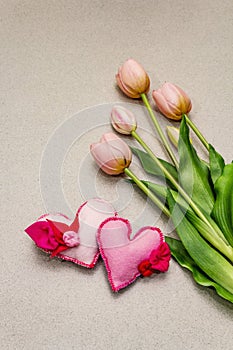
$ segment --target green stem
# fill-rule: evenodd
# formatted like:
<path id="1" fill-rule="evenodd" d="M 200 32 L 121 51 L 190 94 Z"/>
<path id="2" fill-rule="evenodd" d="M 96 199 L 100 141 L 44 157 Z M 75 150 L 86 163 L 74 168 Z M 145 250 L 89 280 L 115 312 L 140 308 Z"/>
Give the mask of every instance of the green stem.
<path id="1" fill-rule="evenodd" d="M 152 200 L 154 204 L 155 204 L 161 209 L 163 213 L 169 217 L 170 217 L 170 213 L 168 209 L 165 207 L 163 202 L 153 194 L 145 184 L 128 168 L 125 168 L 124 170 L 125 174 L 129 176 L 142 191 Z"/>
<path id="2" fill-rule="evenodd" d="M 212 227 L 209 222 L 204 215 L 197 206 L 179 184 L 176 180 L 163 165 L 160 161 L 152 151 L 137 133 L 138 132 L 134 131 L 131 134 L 141 145 L 151 157 L 163 172 L 165 176 L 175 187 L 190 206 L 201 219 L 212 228 Z"/>
<path id="3" fill-rule="evenodd" d="M 209 151 L 209 144 L 205 138 L 199 130 L 186 114 L 184 114 L 187 124 L 188 124 L 197 136 L 208 151 Z"/>
<path id="4" fill-rule="evenodd" d="M 160 138 L 172 161 L 177 169 L 179 165 L 177 160 L 164 134 L 159 124 L 151 107 L 146 95 L 144 93 L 140 95 L 148 111 L 153 123 Z"/>

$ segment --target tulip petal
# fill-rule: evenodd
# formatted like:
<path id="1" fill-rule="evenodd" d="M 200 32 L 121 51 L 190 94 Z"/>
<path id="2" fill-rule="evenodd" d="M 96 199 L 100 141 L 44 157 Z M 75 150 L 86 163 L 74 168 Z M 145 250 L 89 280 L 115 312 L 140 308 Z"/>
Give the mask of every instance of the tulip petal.
<path id="1" fill-rule="evenodd" d="M 97 143 L 91 145 L 91 152 L 96 162 L 103 171 L 110 175 L 112 175 L 116 172 L 115 171 L 117 164 L 115 160 L 112 155 L 112 153 L 107 143 Z"/>
<path id="2" fill-rule="evenodd" d="M 187 95 L 182 89 L 175 85 L 168 82 L 167 81 L 160 89 L 153 91 L 152 95 L 158 107 L 162 114 L 171 119 L 177 120 L 181 119 L 183 114 L 189 113 L 192 107 L 192 104 L 190 99 Z"/>
<path id="3" fill-rule="evenodd" d="M 92 154 L 97 163 L 104 172 L 110 175 L 117 175 L 123 173 L 125 168 L 129 166 L 131 162 L 132 156 L 131 150 L 129 149 L 128 145 L 117 136 L 112 133 L 105 133 L 102 137 L 99 143 L 91 144 L 90 149 Z"/>
<path id="4" fill-rule="evenodd" d="M 139 63 L 132 59 L 129 59 L 119 68 L 118 73 L 116 76 L 117 83 L 121 90 L 128 96 L 132 98 L 140 98 L 141 94 L 143 93 L 147 93 L 149 90 L 150 85 L 150 81 L 149 77 L 144 69 Z"/>
<path id="5" fill-rule="evenodd" d="M 179 114 L 177 117 L 177 112 L 179 112 L 177 108 L 170 104 L 163 94 L 159 91 L 154 90 L 152 94 L 158 108 L 161 112 L 163 114 L 167 117 L 171 119 L 177 120 L 181 119 L 181 116 Z"/>
<path id="6" fill-rule="evenodd" d="M 114 129 L 119 133 L 129 135 L 133 131 L 136 129 L 137 125 L 136 119 L 133 113 L 129 110 L 121 106 L 114 106 L 111 112 L 111 122 Z"/>
<path id="7" fill-rule="evenodd" d="M 116 76 L 117 83 L 119 87 L 128 97 L 135 98 L 140 98 L 140 94 L 138 93 L 134 93 L 136 92 L 129 87 L 131 86 L 127 86 L 123 81 L 121 78 L 120 74 L 118 73 Z"/>

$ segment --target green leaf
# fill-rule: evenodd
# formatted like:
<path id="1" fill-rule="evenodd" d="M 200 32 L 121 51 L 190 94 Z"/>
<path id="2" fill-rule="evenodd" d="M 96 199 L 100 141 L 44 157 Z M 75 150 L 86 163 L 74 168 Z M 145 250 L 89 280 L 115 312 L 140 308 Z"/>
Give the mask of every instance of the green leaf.
<path id="1" fill-rule="evenodd" d="M 163 199 L 166 200 L 167 198 L 167 187 L 163 185 L 158 184 L 150 182 L 150 181 L 141 180 L 148 188 L 158 196 Z"/>
<path id="2" fill-rule="evenodd" d="M 225 166 L 222 174 L 218 179 L 215 184 L 216 199 L 213 210 L 212 216 L 216 222 L 222 230 L 227 240 L 232 247 L 233 245 L 233 163 L 232 163 Z"/>
<path id="3" fill-rule="evenodd" d="M 228 243 L 224 235 L 218 226 L 212 218 L 207 214 L 205 214 L 206 219 L 207 219 L 211 226 L 210 226 L 196 215 L 192 209 L 188 206 L 186 202 L 176 191 L 170 190 L 171 195 L 177 204 L 179 204 L 180 208 L 189 221 L 190 221 L 200 234 L 231 261 L 233 261 L 233 249 Z M 153 183 L 149 181 L 142 181 L 147 187 L 159 197 L 163 199 L 167 206 L 167 200 L 168 190 L 165 186 Z"/>
<path id="4" fill-rule="evenodd" d="M 201 237 L 199 233 L 196 229 L 188 220 L 175 202 L 169 190 L 168 192 L 168 202 L 171 214 L 172 219 L 177 232 L 185 248 L 191 257 L 199 267 L 203 271 L 215 282 L 221 286 L 229 292 L 233 294 L 233 266 L 219 253 L 213 248 Z"/>
<path id="5" fill-rule="evenodd" d="M 141 180 L 149 189 L 162 199 L 167 202 L 168 190 L 168 189 L 166 186 L 150 182 L 150 181 Z M 170 189 L 170 192 L 176 202 L 181 206 L 184 213 L 189 211 L 195 215 L 193 211 L 184 199 L 179 195 L 177 191 Z"/>
<path id="6" fill-rule="evenodd" d="M 225 237 L 222 232 L 211 217 L 206 216 L 211 226 L 211 227 L 205 222 L 200 219 L 192 210 L 188 209 L 185 214 L 187 218 L 201 235 L 220 252 L 232 262 L 233 262 L 233 249 L 228 243 L 225 238 Z"/>
<path id="7" fill-rule="evenodd" d="M 166 241 L 169 245 L 172 255 L 177 262 L 183 267 L 188 269 L 192 274 L 195 281 L 202 286 L 211 287 L 215 288 L 216 291 L 218 295 L 227 300 L 233 303 L 233 294 L 232 294 L 215 282 L 213 281 L 201 270 L 190 256 L 181 241 L 174 238 L 168 237 L 166 235 L 165 239 Z"/>
<path id="8" fill-rule="evenodd" d="M 187 126 L 185 118 L 183 117 L 180 128 L 180 136 L 178 144 L 178 149 L 180 158 L 179 171 L 179 181 L 184 190 L 186 191 L 195 203 L 207 213 L 210 214 L 213 208 L 214 202 L 214 195 L 212 191 L 211 185 L 209 181 L 210 179 L 210 173 L 208 168 L 204 162 L 200 160 L 194 148 L 190 142 L 189 134 L 189 130 Z"/>
<path id="9" fill-rule="evenodd" d="M 161 199 L 164 199 L 166 202 L 167 194 L 167 187 L 163 185 L 158 184 L 150 182 L 150 181 L 143 180 L 139 180 L 145 185 Z M 132 183 L 134 185 L 136 185 L 134 181 L 131 179 L 126 179 L 126 181 Z"/>
<path id="10" fill-rule="evenodd" d="M 174 200 L 179 204 L 180 208 L 189 221 L 191 222 L 201 235 L 217 248 L 221 252 L 226 256 L 232 261 L 233 259 L 233 250 L 228 244 L 228 242 L 220 229 L 213 219 L 207 213 L 205 216 L 209 223 L 210 223 L 211 227 L 208 225 L 198 217 L 182 197 L 174 190 L 170 190 L 171 195 L 172 195 Z M 147 181 L 142 180 L 143 183 L 153 192 L 162 199 L 167 202 L 168 189 L 165 186 Z"/>
<path id="11" fill-rule="evenodd" d="M 214 148 L 210 143 L 209 146 L 209 159 L 210 171 L 211 177 L 213 184 L 215 184 L 218 178 L 222 175 L 225 164 L 225 162 L 223 158 Z"/>
<path id="12" fill-rule="evenodd" d="M 165 177 L 162 171 L 150 156 L 149 154 L 137 148 L 131 147 L 131 149 L 134 155 L 136 155 L 139 159 L 141 163 L 144 170 L 148 173 L 152 175 L 159 176 L 157 177 L 163 178 Z M 159 160 L 162 164 L 177 181 L 178 179 L 178 175 L 176 169 L 173 165 L 166 161 L 162 159 L 158 158 Z"/>

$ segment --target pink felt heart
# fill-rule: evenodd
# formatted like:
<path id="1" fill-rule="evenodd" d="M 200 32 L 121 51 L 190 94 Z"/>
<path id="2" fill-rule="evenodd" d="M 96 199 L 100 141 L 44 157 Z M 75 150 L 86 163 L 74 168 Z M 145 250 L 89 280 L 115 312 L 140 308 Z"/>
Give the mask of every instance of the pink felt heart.
<path id="1" fill-rule="evenodd" d="M 78 210 L 75 219 L 71 220 L 63 214 L 46 214 L 42 216 L 24 231 L 31 237 L 38 247 L 42 249 L 53 257 L 54 256 L 70 261 L 88 268 L 94 268 L 99 256 L 99 251 L 96 239 L 96 236 L 99 225 L 110 216 L 116 215 L 116 212 L 111 204 L 99 198 L 87 200 Z"/>
<path id="2" fill-rule="evenodd" d="M 147 262 L 151 265 L 148 260 L 153 252 L 159 251 L 159 249 L 164 244 L 164 236 L 158 228 L 154 227 L 143 227 L 134 235 L 133 239 L 130 239 L 131 231 L 131 226 L 128 220 L 118 217 L 114 217 L 105 220 L 99 227 L 97 238 L 101 255 L 104 261 L 108 274 L 108 278 L 112 288 L 112 290 L 116 292 L 132 283 L 140 274 L 139 267 L 141 263 Z"/>

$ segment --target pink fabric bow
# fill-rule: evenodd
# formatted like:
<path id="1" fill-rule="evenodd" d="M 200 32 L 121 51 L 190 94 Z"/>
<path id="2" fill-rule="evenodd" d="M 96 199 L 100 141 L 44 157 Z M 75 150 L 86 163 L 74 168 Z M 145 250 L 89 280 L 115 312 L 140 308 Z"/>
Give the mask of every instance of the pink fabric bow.
<path id="1" fill-rule="evenodd" d="M 169 263 L 171 256 L 170 248 L 166 242 L 164 242 L 159 245 L 159 247 L 151 252 L 150 255 L 149 259 L 144 260 L 139 264 L 138 269 L 141 274 L 145 277 L 149 277 L 150 276 L 155 272 L 165 272 L 167 271 L 169 267 Z"/>
<path id="2" fill-rule="evenodd" d="M 73 246 L 77 246 L 79 243 L 79 239 L 77 235 L 78 229 L 79 227 L 78 216 L 75 216 L 75 218 L 71 225 L 67 225 L 67 224 L 46 219 L 46 221 L 38 221 L 34 223 L 29 227 L 25 230 L 28 234 L 31 237 L 38 247 L 43 249 L 47 251 L 51 251 L 51 258 L 62 252 L 68 249 Z M 67 239 L 67 232 L 73 232 L 73 241 L 71 246 L 70 244 L 70 240 Z"/>

